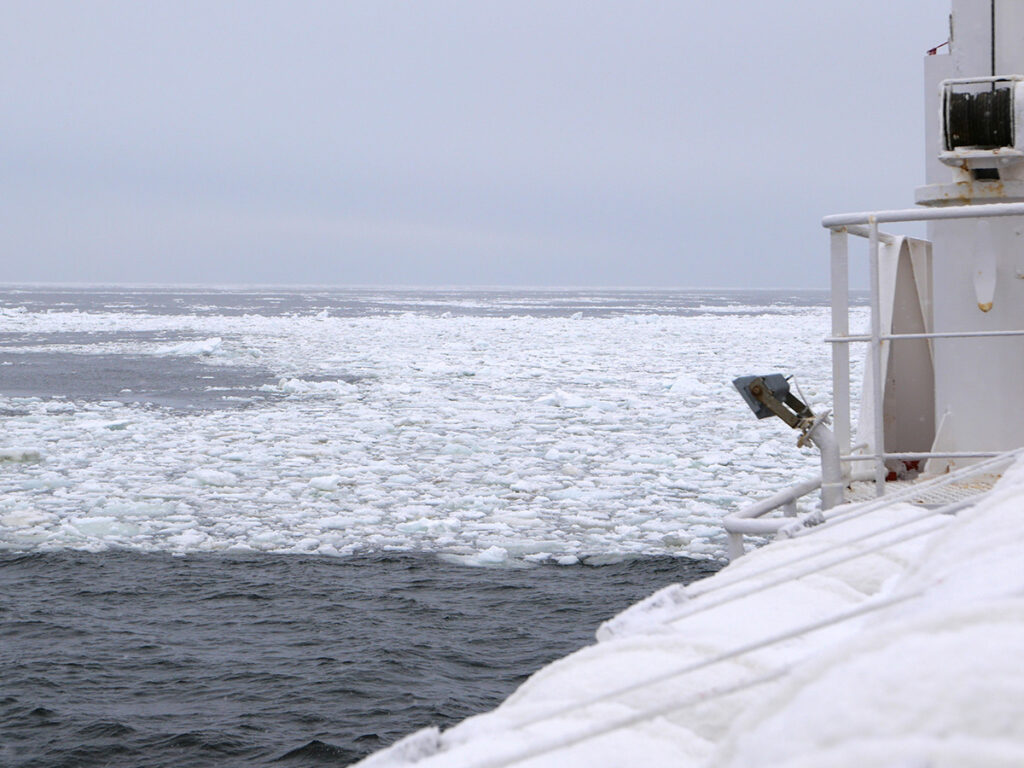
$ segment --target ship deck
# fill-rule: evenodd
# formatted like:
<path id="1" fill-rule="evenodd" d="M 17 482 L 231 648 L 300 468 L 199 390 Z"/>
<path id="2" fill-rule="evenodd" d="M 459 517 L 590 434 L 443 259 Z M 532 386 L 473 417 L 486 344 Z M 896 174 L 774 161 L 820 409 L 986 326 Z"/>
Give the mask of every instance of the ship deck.
<path id="1" fill-rule="evenodd" d="M 967 500 L 990 491 L 1001 477 L 1001 473 L 989 473 L 970 476 L 942 485 L 923 482 L 932 478 L 927 476 L 911 479 L 890 481 L 886 483 L 886 496 L 899 494 L 900 501 L 925 507 L 936 507 Z M 844 495 L 846 503 L 856 503 L 870 501 L 876 498 L 875 482 L 871 481 L 855 481 L 848 486 Z"/>

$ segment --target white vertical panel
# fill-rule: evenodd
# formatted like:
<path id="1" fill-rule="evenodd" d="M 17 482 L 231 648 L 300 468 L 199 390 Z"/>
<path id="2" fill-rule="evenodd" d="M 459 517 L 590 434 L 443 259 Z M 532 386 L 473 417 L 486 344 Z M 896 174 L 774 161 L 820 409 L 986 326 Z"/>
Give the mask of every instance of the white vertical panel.
<path id="1" fill-rule="evenodd" d="M 998 0 L 996 4 L 996 19 L 997 23 L 996 50 L 997 74 L 1024 74 L 1024 24 L 1024 0 Z"/>
<path id="2" fill-rule="evenodd" d="M 943 80 L 955 77 L 952 55 L 937 54 L 925 57 L 924 64 L 925 153 L 926 183 L 930 185 L 949 183 L 952 177 L 951 170 L 939 160 L 939 154 L 942 150 L 942 122 L 940 84 Z"/>
<path id="3" fill-rule="evenodd" d="M 953 37 L 951 41 L 951 54 L 953 58 L 956 77 L 971 77 L 990 76 L 991 69 L 991 0 L 952 0 L 953 24 Z"/>

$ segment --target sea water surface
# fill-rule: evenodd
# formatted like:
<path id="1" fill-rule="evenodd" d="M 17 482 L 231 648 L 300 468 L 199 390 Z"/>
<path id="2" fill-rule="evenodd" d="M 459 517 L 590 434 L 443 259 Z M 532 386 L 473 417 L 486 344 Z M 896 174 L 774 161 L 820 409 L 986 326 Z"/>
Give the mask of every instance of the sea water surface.
<path id="1" fill-rule="evenodd" d="M 828 402 L 828 312 L 823 294 L 785 292 L 237 289 L 11 286 L 0 289 L 0 418 L 0 765 L 20 766 L 344 765 L 414 729 L 454 721 L 496 705 L 536 668 L 591 641 L 599 621 L 670 582 L 692 580 L 719 568 L 724 541 L 719 519 L 745 501 L 815 472 L 816 458 L 798 450 L 782 423 L 758 423 L 728 383 L 738 374 L 779 370 L 794 374 L 806 400 Z"/>

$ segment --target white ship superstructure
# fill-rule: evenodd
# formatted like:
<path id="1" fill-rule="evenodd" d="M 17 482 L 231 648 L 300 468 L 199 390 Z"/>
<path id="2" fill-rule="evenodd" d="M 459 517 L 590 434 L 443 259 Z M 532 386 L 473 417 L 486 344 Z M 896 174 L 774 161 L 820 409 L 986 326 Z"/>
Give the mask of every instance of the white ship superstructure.
<path id="1" fill-rule="evenodd" d="M 932 208 L 1024 203 L 1024 38 L 1024 4 L 1011 0 L 985 2 L 954 0 L 949 55 L 926 57 L 927 184 L 916 191 L 916 202 Z M 1024 215 L 934 220 L 928 222 L 928 238 L 931 243 L 931 306 L 934 332 L 1010 333 L 1024 328 Z M 1024 405 L 1019 396 L 1024 375 L 1024 336 L 1011 335 L 986 338 L 941 338 L 933 339 L 935 423 L 934 445 L 938 450 L 969 451 L 1009 450 L 1021 445 L 1024 432 Z"/>
<path id="2" fill-rule="evenodd" d="M 779 492 L 727 519 L 732 558 L 745 553 L 745 536 L 777 534 L 781 541 L 754 550 L 707 581 L 664 589 L 601 626 L 597 643 L 539 671 L 499 708 L 446 731 L 428 727 L 361 763 L 370 766 L 744 766 L 1024 766 L 1024 576 L 1024 448 L 1024 181 L 1024 2 L 1020 0 L 953 0 L 949 53 L 926 56 L 926 105 L 929 115 L 927 184 L 916 191 L 917 208 L 830 216 L 823 221 L 830 234 L 833 282 L 834 405 L 831 425 L 789 392 L 784 376 L 746 376 L 736 383 L 758 416 L 778 415 L 822 450 L 822 477 Z M 850 238 L 865 238 L 871 269 L 871 328 L 851 333 L 848 317 Z M 867 348 L 866 375 L 857 429 L 851 421 L 850 356 L 856 344 Z M 886 227 L 927 221 L 927 240 L 893 234 Z M 821 487 L 821 508 L 800 512 L 800 502 Z"/>
<path id="3" fill-rule="evenodd" d="M 948 54 L 932 51 L 925 58 L 926 184 L 915 191 L 918 208 L 833 215 L 823 219 L 831 237 L 833 382 L 834 451 L 822 453 L 822 480 L 793 487 L 727 518 L 731 559 L 744 553 L 743 536 L 777 533 L 788 523 L 765 515 L 782 508 L 795 515 L 797 499 L 820 486 L 825 511 L 841 501 L 887 493 L 1019 447 L 1024 441 L 1024 403 L 1018 395 L 1024 376 L 1024 74 L 1024 5 L 1014 0 L 953 0 Z M 848 319 L 849 263 L 862 255 L 851 241 L 866 238 L 870 268 L 871 324 L 866 333 L 851 333 Z M 851 422 L 850 347 L 867 346 L 867 365 L 856 429 Z M 941 494 L 918 493 L 911 500 L 932 505 L 968 496 L 991 485 L 995 478 L 974 476 L 969 483 L 948 483 Z M 927 223 L 927 239 L 902 236 L 886 230 L 917 221 Z M 825 423 L 808 421 L 802 428 L 812 440 L 817 430 L 831 442 Z"/>

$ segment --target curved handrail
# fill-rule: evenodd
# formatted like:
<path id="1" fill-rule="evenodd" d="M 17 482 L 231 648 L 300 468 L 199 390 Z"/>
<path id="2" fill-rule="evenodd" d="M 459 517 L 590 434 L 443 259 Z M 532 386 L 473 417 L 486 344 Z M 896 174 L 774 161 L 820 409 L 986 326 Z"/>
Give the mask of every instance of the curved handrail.
<path id="1" fill-rule="evenodd" d="M 822 218 L 822 226 L 827 229 L 833 229 L 875 223 L 889 223 L 971 218 L 979 218 L 1024 215 L 1024 203 L 991 203 L 979 205 L 966 205 L 929 208 L 898 209 L 867 212 L 859 212 L 829 215 Z"/>

